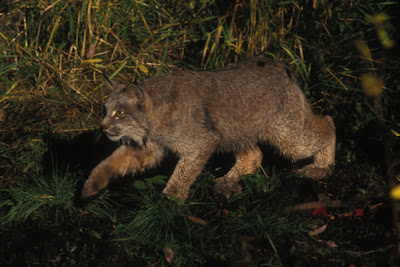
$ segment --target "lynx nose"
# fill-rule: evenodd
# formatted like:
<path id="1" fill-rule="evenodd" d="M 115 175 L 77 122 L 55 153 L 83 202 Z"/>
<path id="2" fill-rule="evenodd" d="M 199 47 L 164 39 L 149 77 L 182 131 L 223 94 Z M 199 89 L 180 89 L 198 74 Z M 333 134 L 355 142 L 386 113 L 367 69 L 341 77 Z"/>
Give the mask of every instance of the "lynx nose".
<path id="1" fill-rule="evenodd" d="M 103 122 L 101 125 L 104 132 L 107 132 L 108 128 L 108 125 L 107 124 Z"/>

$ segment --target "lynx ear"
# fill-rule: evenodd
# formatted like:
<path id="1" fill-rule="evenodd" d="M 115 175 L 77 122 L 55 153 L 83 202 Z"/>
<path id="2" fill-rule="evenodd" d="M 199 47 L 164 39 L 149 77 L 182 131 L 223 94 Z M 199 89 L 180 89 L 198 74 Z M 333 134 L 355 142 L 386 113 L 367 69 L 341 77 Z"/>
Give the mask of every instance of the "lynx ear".
<path id="1" fill-rule="evenodd" d="M 146 92 L 139 86 L 135 84 L 130 84 L 126 87 L 125 91 L 130 97 L 138 99 L 141 103 L 141 101 L 145 101 L 146 96 Z"/>
<path id="2" fill-rule="evenodd" d="M 103 72 L 103 76 L 105 84 L 108 90 L 112 92 L 125 88 L 127 87 L 125 86 L 127 85 L 123 84 L 110 80 Z"/>
<path id="3" fill-rule="evenodd" d="M 130 97 L 133 99 L 135 99 L 139 105 L 143 107 L 147 110 L 151 109 L 152 107 L 152 102 L 147 92 L 139 85 L 133 84 L 129 84 L 123 91 Z"/>

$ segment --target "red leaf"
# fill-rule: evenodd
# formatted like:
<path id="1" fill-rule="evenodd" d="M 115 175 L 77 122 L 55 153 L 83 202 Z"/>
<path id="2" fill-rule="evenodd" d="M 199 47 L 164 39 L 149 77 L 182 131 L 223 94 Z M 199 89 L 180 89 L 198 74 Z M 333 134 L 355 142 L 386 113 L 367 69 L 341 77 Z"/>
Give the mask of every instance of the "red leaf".
<path id="1" fill-rule="evenodd" d="M 363 216 L 364 212 L 364 209 L 355 209 L 355 216 L 358 217 Z"/>
<path id="2" fill-rule="evenodd" d="M 316 207 L 315 207 L 313 211 L 312 212 L 313 215 L 315 216 L 319 214 L 321 214 L 326 217 L 329 217 L 328 213 L 327 213 L 325 205 L 321 205 Z"/>

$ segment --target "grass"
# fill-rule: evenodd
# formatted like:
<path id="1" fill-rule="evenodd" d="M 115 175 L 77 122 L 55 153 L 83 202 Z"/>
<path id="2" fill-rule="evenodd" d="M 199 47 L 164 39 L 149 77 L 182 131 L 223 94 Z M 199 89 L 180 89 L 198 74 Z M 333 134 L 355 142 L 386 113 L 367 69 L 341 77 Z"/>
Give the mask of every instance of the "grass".
<path id="1" fill-rule="evenodd" d="M 388 196 L 389 187 L 396 182 L 399 164 L 398 135 L 400 130 L 398 94 L 400 61 L 398 53 L 396 1 L 363 2 L 351 0 L 337 2 L 321 1 L 238 0 L 234 1 L 127 1 L 69 0 L 51 1 L 11 0 L 0 2 L 0 152 L 0 228 L 1 250 L 0 265 L 148 265 L 211 265 L 262 266 L 380 264 L 394 263 L 396 259 L 396 212 Z M 211 163 L 192 187 L 189 202 L 177 203 L 161 195 L 174 161 L 169 158 L 160 169 L 136 178 L 116 181 L 98 198 L 83 203 L 77 196 L 91 169 L 116 147 L 98 133 L 106 94 L 101 77 L 102 72 L 126 83 L 183 68 L 198 70 L 215 69 L 258 54 L 263 54 L 276 60 L 286 62 L 295 72 L 315 112 L 331 115 L 336 123 L 338 139 L 336 167 L 334 175 L 320 183 L 301 179 L 288 172 L 284 164 L 267 159 L 259 173 L 242 178 L 243 194 L 226 199 L 214 192 L 213 181 L 219 172 Z M 328 217 L 315 213 L 317 201 L 326 203 Z M 326 225 L 326 229 L 317 235 L 309 233 Z M 216 161 L 227 161 L 224 155 L 215 157 Z M 356 210 L 365 212 L 356 216 Z"/>

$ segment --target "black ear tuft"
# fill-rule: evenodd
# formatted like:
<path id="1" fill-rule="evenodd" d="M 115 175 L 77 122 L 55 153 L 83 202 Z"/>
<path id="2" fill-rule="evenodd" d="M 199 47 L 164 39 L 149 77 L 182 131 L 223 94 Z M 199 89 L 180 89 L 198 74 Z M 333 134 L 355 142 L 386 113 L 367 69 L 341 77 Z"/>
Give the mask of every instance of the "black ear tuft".
<path id="1" fill-rule="evenodd" d="M 105 73 L 101 73 L 103 74 L 104 82 L 107 88 L 110 92 L 114 92 L 114 91 L 122 89 L 126 87 L 126 85 L 124 84 L 119 83 L 111 80 L 107 77 Z"/>

